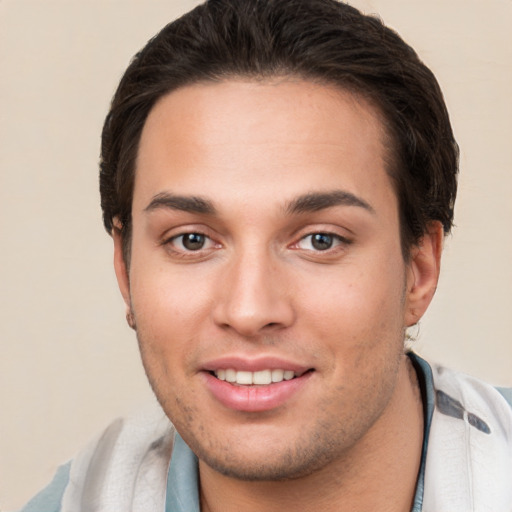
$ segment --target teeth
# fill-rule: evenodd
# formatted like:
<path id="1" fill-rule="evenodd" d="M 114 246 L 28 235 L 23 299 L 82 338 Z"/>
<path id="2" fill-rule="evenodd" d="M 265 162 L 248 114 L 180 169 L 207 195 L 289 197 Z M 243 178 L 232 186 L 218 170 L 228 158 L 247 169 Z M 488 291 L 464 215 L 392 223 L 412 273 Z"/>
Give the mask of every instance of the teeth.
<path id="1" fill-rule="evenodd" d="M 219 369 L 214 372 L 215 376 L 220 380 L 241 385 L 268 385 L 268 384 L 281 382 L 284 380 L 290 380 L 295 377 L 295 373 L 290 370 L 274 369 L 272 370 L 268 369 L 254 372 L 246 371 L 237 371 L 233 369 Z"/>
<path id="2" fill-rule="evenodd" d="M 278 369 L 274 369 L 276 370 L 272 370 L 272 376 L 271 374 L 272 382 L 280 382 L 283 380 L 284 376 L 284 370 Z"/>
<path id="3" fill-rule="evenodd" d="M 261 371 L 255 372 L 252 374 L 252 378 L 253 384 L 259 385 L 263 385 L 270 384 L 272 381 L 272 374 L 270 370 L 263 370 Z"/>
<path id="4" fill-rule="evenodd" d="M 238 371 L 236 374 L 236 383 L 239 384 L 245 385 L 249 385 L 253 384 L 253 376 L 252 372 L 246 371 Z"/>
<path id="5" fill-rule="evenodd" d="M 236 381 L 236 371 L 232 369 L 229 369 L 225 370 L 225 380 L 228 382 L 235 383 Z"/>

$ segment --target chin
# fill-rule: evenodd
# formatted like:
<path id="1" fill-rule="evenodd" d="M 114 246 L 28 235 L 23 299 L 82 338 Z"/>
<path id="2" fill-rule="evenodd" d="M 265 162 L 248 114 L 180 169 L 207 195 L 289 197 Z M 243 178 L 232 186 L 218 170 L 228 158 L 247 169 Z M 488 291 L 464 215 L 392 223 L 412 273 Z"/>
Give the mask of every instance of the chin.
<path id="1" fill-rule="evenodd" d="M 239 450 L 233 453 L 232 446 L 225 446 L 214 454 L 200 446 L 195 446 L 196 443 L 192 443 L 191 447 L 201 461 L 215 471 L 227 477 L 239 480 L 256 482 L 283 481 L 299 479 L 310 475 L 329 465 L 336 457 L 330 446 L 320 445 L 293 447 L 282 446 L 280 450 L 270 449 L 256 453 L 246 450 L 239 444 Z M 265 444 L 264 437 L 261 444 Z"/>

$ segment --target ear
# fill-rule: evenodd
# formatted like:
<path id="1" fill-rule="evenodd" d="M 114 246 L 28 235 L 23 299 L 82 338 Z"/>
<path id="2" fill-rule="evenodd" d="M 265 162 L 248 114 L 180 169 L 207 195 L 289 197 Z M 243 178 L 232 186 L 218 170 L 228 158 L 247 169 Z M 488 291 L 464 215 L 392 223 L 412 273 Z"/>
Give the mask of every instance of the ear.
<path id="1" fill-rule="evenodd" d="M 135 328 L 131 304 L 129 272 L 124 256 L 123 249 L 123 239 L 122 235 L 121 224 L 118 218 L 115 218 L 113 223 L 112 236 L 114 243 L 114 264 L 115 272 L 119 288 L 126 305 L 126 315 L 127 321 L 131 328 Z"/>
<path id="2" fill-rule="evenodd" d="M 444 234 L 442 224 L 438 221 L 432 221 L 429 225 L 427 231 L 416 245 L 412 246 L 407 278 L 407 290 L 405 320 L 405 326 L 409 327 L 417 323 L 426 311 L 436 291 L 440 270 L 440 263 Z"/>

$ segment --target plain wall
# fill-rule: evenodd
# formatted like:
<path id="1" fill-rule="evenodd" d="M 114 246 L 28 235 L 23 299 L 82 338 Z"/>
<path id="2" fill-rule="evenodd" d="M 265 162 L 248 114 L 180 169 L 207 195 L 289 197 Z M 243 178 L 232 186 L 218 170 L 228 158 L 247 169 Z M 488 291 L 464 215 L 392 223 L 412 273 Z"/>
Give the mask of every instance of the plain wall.
<path id="1" fill-rule="evenodd" d="M 67 461 L 91 436 L 117 416 L 129 412 L 152 397 L 141 367 L 134 334 L 125 324 L 124 308 L 116 286 L 112 264 L 112 243 L 102 228 L 97 179 L 100 130 L 114 89 L 131 56 L 163 25 L 192 6 L 195 1 L 33 0 L 0 0 L 0 346 L 0 510 L 16 509 L 50 479 L 59 463 Z M 386 22 L 399 31 L 437 75 L 445 94 L 461 150 L 461 174 L 454 235 L 447 239 L 439 291 L 420 328 L 416 349 L 427 357 L 501 385 L 512 385 L 512 200 L 512 43 L 511 39 L 512 7 L 511 0 L 363 0 L 352 3 L 370 13 L 379 13 Z"/>

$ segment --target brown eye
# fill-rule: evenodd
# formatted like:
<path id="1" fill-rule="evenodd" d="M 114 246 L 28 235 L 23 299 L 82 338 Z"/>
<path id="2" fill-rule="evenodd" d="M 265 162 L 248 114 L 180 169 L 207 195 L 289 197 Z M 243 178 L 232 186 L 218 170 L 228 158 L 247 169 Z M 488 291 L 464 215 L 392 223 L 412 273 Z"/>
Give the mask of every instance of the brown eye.
<path id="1" fill-rule="evenodd" d="M 176 238 L 181 238 L 182 246 L 186 249 L 190 251 L 195 251 L 200 250 L 204 247 L 206 240 L 206 236 L 202 234 L 198 233 L 187 233 Z"/>
<path id="2" fill-rule="evenodd" d="M 324 233 L 317 233 L 312 235 L 311 236 L 311 246 L 315 249 L 321 251 L 330 249 L 333 245 L 334 241 L 334 237 L 332 235 Z"/>
<path id="3" fill-rule="evenodd" d="M 222 244 L 216 242 L 209 236 L 203 233 L 190 231 L 166 239 L 162 243 L 169 255 L 172 257 L 184 260 L 199 261 L 209 257 L 215 251 L 222 248 Z"/>

